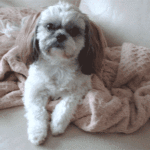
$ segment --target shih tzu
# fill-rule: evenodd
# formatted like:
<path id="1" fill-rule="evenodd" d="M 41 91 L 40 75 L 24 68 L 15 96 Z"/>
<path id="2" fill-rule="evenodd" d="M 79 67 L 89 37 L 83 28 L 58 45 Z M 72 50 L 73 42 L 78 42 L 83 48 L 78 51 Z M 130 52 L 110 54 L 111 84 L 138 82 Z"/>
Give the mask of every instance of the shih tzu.
<path id="1" fill-rule="evenodd" d="M 41 13 L 37 20 L 37 22 L 31 44 L 33 57 L 33 61 L 29 68 L 29 75 L 25 83 L 24 93 L 23 98 L 24 103 L 26 112 L 25 116 L 26 116 L 28 123 L 28 138 L 32 143 L 37 145 L 43 143 L 47 135 L 48 125 L 48 113 L 46 109 L 46 105 L 49 98 L 56 100 L 61 96 L 61 101 L 57 104 L 51 116 L 50 128 L 53 135 L 62 134 L 65 130 L 69 124 L 72 118 L 79 103 L 88 92 L 88 91 L 92 89 L 91 82 L 91 75 L 99 71 L 99 70 L 103 56 L 103 46 L 101 38 L 98 29 L 94 23 L 90 21 L 86 15 L 82 13 L 78 8 L 73 5 L 66 3 L 61 2 L 57 4 L 49 7 L 43 11 Z"/>

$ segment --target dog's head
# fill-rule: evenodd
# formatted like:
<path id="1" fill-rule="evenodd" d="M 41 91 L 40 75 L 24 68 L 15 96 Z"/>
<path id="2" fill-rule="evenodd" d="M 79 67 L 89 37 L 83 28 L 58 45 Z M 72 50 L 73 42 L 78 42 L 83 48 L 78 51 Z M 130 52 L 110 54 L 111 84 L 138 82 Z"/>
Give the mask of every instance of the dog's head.
<path id="1" fill-rule="evenodd" d="M 41 55 L 43 57 L 47 60 L 53 61 L 55 63 L 59 62 L 60 63 L 64 61 L 71 61 L 76 60 L 79 67 L 83 73 L 89 75 L 96 72 L 96 70 L 102 66 L 98 66 L 103 58 L 103 45 L 101 37 L 99 33 L 98 29 L 94 23 L 90 21 L 86 15 L 84 14 L 76 7 L 67 3 L 58 3 L 57 5 L 51 6 L 46 9 L 47 10 L 42 11 L 38 19 L 34 35 L 32 41 L 32 45 L 33 61 L 37 61 Z"/>

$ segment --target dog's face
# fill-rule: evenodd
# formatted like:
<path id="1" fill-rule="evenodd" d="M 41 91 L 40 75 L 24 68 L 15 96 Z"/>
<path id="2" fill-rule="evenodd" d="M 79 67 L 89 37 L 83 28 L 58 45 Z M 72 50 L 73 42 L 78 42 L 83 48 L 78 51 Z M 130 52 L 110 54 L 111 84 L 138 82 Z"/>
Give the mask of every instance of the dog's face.
<path id="1" fill-rule="evenodd" d="M 42 12 L 39 21 L 37 29 L 37 38 L 39 41 L 39 46 L 41 51 L 45 57 L 49 57 L 51 59 L 57 59 L 62 61 L 67 60 L 71 58 L 75 58 L 79 55 L 80 51 L 84 46 L 85 42 L 85 22 L 82 14 L 77 11 L 72 7 L 68 5 L 64 5 L 60 5 L 50 6 L 49 8 Z"/>
<path id="2" fill-rule="evenodd" d="M 39 17 L 35 33 L 32 42 L 34 58 L 34 60 L 38 60 L 39 53 L 40 54 L 41 54 L 48 60 L 52 60 L 55 62 L 69 61 L 76 60 L 78 61 L 78 64 L 81 69 L 82 73 L 87 74 L 95 73 L 93 67 L 94 51 L 91 44 L 90 37 L 90 26 L 88 17 L 84 14 L 80 12 L 78 8 L 72 5 L 65 3 L 59 3 L 59 4 L 52 6 L 49 7 L 41 13 L 40 17 Z"/>

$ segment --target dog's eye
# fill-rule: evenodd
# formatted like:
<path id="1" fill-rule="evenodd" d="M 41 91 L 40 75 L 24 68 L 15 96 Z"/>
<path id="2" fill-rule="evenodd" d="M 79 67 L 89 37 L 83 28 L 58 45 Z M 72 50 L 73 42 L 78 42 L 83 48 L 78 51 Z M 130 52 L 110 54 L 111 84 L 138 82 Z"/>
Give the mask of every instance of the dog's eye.
<path id="1" fill-rule="evenodd" d="M 46 25 L 46 27 L 48 30 L 52 30 L 54 27 L 55 26 L 51 23 L 50 23 Z"/>
<path id="2" fill-rule="evenodd" d="M 80 31 L 78 27 L 74 27 L 66 31 L 73 37 L 75 37 L 80 34 Z"/>

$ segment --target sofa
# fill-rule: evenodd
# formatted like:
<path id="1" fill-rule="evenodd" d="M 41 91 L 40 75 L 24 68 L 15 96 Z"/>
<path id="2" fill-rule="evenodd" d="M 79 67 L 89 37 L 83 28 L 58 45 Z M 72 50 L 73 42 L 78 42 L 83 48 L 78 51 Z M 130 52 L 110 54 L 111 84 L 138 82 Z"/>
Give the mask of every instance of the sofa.
<path id="1" fill-rule="evenodd" d="M 83 131 L 73 124 L 70 124 L 65 133 L 62 135 L 55 137 L 51 135 L 49 130 L 48 136 L 44 144 L 39 146 L 36 146 L 30 143 L 27 138 L 27 124 L 26 120 L 24 116 L 25 111 L 22 105 L 17 107 L 9 108 L 0 110 L 0 150 L 52 150 L 92 150 L 150 150 L 150 144 L 149 140 L 150 134 L 150 121 L 149 121 L 139 129 L 133 133 L 128 134 L 120 133 L 92 133 Z M 81 11 L 87 14 L 91 20 L 93 20 L 103 31 L 105 37 L 107 41 L 109 47 L 117 46 L 121 46 L 124 42 L 128 42 L 143 46 L 150 48 L 150 44 L 149 39 L 150 33 L 149 29 L 150 23 L 150 9 L 149 11 L 150 1 L 148 0 L 80 0 L 65 0 L 79 7 Z M 0 0 L 0 7 L 30 7 L 34 9 L 38 9 L 40 7 L 44 7 L 55 4 L 58 0 L 6 0 Z"/>

